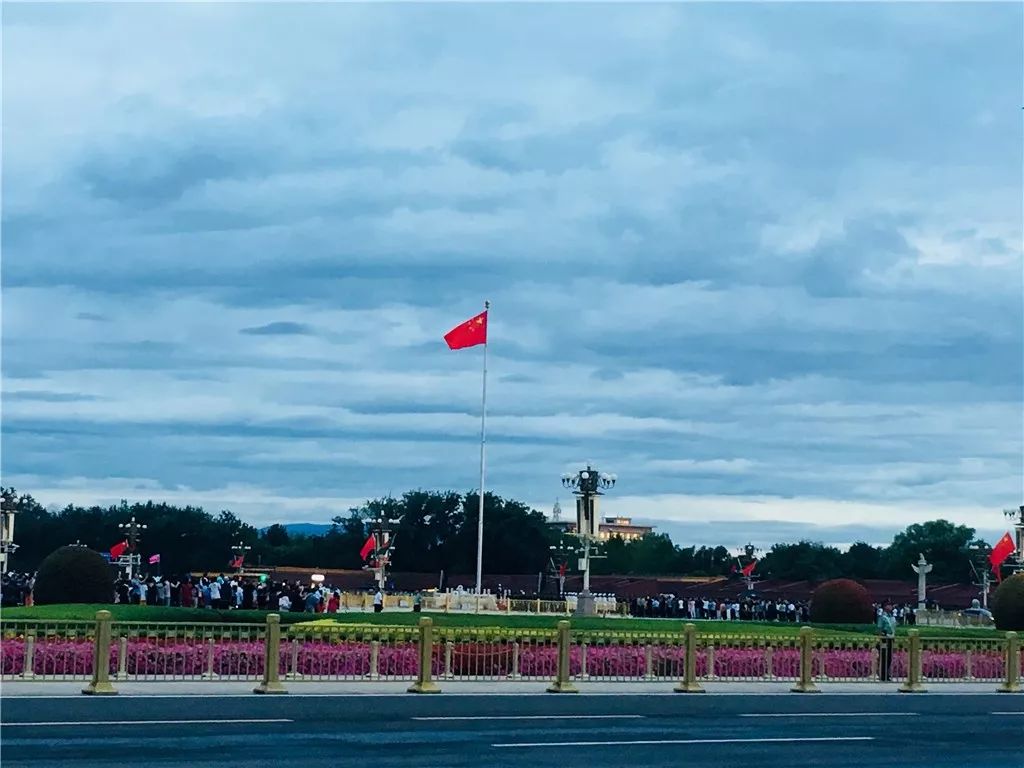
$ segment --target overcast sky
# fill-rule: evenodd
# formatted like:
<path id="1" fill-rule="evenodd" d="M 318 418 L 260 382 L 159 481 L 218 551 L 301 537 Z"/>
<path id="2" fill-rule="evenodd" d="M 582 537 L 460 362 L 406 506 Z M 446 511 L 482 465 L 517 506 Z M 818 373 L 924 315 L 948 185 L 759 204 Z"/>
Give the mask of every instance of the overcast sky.
<path id="1" fill-rule="evenodd" d="M 367 498 L 419 488 L 468 490 L 477 486 L 482 347 L 449 352 L 440 337 L 490 300 L 488 489 L 549 509 L 557 496 L 569 507 L 558 476 L 588 460 L 620 477 L 603 510 L 653 521 L 685 544 L 810 539 L 885 542 L 907 524 L 942 516 L 999 536 L 1006 526 L 1000 510 L 1022 503 L 1022 5 L 1016 4 L 574 5 L 88 5 L 5 5 L 3 16 L 3 481 L 51 505 L 152 499 L 230 509 L 253 523 L 324 521 Z"/>

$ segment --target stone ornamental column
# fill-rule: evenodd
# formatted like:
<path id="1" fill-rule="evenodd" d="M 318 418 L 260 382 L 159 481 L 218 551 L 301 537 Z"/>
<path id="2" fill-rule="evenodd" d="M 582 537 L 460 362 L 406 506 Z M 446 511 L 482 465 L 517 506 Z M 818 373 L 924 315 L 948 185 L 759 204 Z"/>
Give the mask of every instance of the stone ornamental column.
<path id="1" fill-rule="evenodd" d="M 926 580 L 927 576 L 932 570 L 934 566 L 928 563 L 922 552 L 919 556 L 919 560 L 916 565 L 912 565 L 912 569 L 918 574 L 918 609 L 924 609 L 926 605 Z"/>

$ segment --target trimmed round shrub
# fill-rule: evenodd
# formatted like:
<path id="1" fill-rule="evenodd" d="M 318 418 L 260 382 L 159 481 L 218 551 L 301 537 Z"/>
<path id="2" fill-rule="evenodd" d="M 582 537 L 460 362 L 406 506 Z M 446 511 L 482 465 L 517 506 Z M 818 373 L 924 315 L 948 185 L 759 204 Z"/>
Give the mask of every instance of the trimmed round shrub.
<path id="1" fill-rule="evenodd" d="M 810 613 L 811 621 L 817 623 L 835 623 L 854 624 L 873 623 L 875 617 L 870 595 L 862 585 L 850 579 L 836 579 L 825 582 L 816 588 L 811 596 Z"/>
<path id="2" fill-rule="evenodd" d="M 34 602 L 39 605 L 76 603 L 80 604 L 99 603 L 112 603 L 114 594 L 114 576 L 110 566 L 99 553 L 85 547 L 75 546 L 64 546 L 54 551 L 44 559 L 39 568 L 33 593 Z"/>
<path id="3" fill-rule="evenodd" d="M 1019 631 L 1024 630 L 1024 572 L 1020 572 L 1004 580 L 995 591 L 991 599 L 992 612 L 997 629 Z"/>

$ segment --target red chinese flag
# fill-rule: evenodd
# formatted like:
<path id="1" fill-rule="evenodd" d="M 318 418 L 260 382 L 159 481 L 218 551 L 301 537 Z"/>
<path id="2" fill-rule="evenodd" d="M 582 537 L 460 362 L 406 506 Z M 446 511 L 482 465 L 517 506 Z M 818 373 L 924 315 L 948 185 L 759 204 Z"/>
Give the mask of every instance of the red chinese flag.
<path id="1" fill-rule="evenodd" d="M 360 551 L 360 558 L 365 561 L 369 555 L 375 548 L 375 539 L 373 535 L 370 535 L 365 542 Z"/>
<path id="2" fill-rule="evenodd" d="M 111 547 L 109 551 L 112 559 L 119 558 L 128 548 L 128 541 L 123 541 L 118 543 Z"/>
<path id="3" fill-rule="evenodd" d="M 455 350 L 487 343 L 487 309 L 485 311 L 457 326 L 447 333 L 444 338 L 450 349 Z"/>
<path id="4" fill-rule="evenodd" d="M 757 560 L 755 559 L 741 569 L 744 576 L 749 577 L 751 576 L 757 564 Z"/>
<path id="5" fill-rule="evenodd" d="M 234 557 L 230 563 L 230 567 L 239 569 L 243 567 L 244 559 L 244 555 Z"/>
<path id="6" fill-rule="evenodd" d="M 1000 570 L 1000 566 L 1015 550 L 1015 544 L 1008 531 L 997 543 L 993 548 L 990 554 L 989 560 L 993 570 L 997 576 L 997 579 L 1001 577 Z"/>

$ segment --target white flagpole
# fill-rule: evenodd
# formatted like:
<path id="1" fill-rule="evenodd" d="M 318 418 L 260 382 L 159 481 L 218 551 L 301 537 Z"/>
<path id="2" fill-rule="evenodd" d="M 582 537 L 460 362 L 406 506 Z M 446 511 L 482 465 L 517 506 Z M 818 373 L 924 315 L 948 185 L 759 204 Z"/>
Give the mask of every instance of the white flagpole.
<path id="1" fill-rule="evenodd" d="M 485 481 L 485 471 L 486 467 L 485 456 L 486 433 L 487 353 L 488 344 L 486 339 L 484 344 L 483 365 L 482 403 L 481 420 L 480 471 L 477 554 L 476 569 L 476 594 L 481 596 L 482 592 L 483 523 L 484 513 Z M 489 311 L 490 302 L 485 300 L 485 311 Z M 488 314 L 487 322 L 489 326 L 489 314 Z"/>

